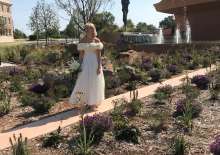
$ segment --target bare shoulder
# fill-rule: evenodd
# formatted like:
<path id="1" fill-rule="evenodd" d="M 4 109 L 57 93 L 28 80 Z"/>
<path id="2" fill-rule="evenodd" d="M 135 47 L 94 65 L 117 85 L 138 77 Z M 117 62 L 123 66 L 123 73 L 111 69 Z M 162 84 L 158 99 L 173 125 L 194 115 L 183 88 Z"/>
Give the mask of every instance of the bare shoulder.
<path id="1" fill-rule="evenodd" d="M 100 43 L 101 42 L 99 38 L 96 37 L 94 40 L 96 43 Z"/>

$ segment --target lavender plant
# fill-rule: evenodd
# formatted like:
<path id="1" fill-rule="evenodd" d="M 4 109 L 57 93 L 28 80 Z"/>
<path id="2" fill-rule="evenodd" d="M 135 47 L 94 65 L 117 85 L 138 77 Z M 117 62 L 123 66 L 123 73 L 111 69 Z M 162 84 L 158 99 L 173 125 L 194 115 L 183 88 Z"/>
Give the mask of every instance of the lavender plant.
<path id="1" fill-rule="evenodd" d="M 191 81 L 192 83 L 196 85 L 199 89 L 204 90 L 208 89 L 208 88 L 210 81 L 208 76 L 204 75 L 196 75 L 198 76 L 194 76 Z"/>
<path id="2" fill-rule="evenodd" d="M 220 136 L 217 136 L 215 139 L 215 141 L 211 143 L 209 147 L 210 147 L 210 152 L 214 154 L 212 155 L 219 155 L 220 153 Z"/>
<path id="3" fill-rule="evenodd" d="M 86 132 L 87 134 L 93 136 L 93 143 L 95 144 L 99 144 L 99 143 L 103 137 L 105 132 L 109 131 L 111 130 L 113 125 L 112 120 L 109 116 L 105 116 L 97 114 L 92 116 L 87 116 L 84 118 L 84 122 L 81 121 L 80 124 L 80 130 L 82 133 L 83 129 L 83 122 L 86 130 Z"/>

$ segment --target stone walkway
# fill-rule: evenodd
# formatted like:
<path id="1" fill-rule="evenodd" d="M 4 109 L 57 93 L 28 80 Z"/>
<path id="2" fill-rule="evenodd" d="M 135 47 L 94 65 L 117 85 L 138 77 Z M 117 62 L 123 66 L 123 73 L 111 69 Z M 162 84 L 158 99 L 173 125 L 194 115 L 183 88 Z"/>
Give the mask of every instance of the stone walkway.
<path id="1" fill-rule="evenodd" d="M 64 127 L 77 123 L 80 119 L 79 113 L 77 112 L 73 109 L 73 110 L 69 111 L 37 121 L 12 130 L 6 133 L 0 133 L 0 150 L 6 149 L 6 148 L 10 147 L 9 138 L 13 136 L 14 133 L 17 137 L 20 133 L 25 137 L 28 137 L 26 138 L 31 139 L 51 132 L 56 130 L 59 126 Z M 186 75 L 181 75 L 170 79 L 166 80 L 161 83 L 158 83 L 138 89 L 139 94 L 138 98 L 142 98 L 154 94 L 155 90 L 162 84 L 167 85 L 177 86 L 181 84 L 182 80 L 185 76 Z M 113 109 L 114 105 L 112 101 L 119 99 L 124 98 L 128 100 L 130 99 L 130 94 L 128 91 L 127 93 L 112 97 L 113 98 L 106 99 L 98 109 L 96 112 L 87 113 L 89 114 L 87 115 L 92 115 L 96 113 L 102 113 L 110 110 Z M 200 69 L 195 71 L 188 74 L 189 78 L 199 74 L 205 74 L 209 71 L 206 69 Z"/>

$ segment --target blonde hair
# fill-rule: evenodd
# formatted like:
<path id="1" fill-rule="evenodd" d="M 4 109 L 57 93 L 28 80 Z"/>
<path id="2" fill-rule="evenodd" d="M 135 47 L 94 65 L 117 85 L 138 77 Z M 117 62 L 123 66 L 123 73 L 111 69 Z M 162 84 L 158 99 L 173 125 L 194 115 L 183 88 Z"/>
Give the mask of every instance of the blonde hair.
<path id="1" fill-rule="evenodd" d="M 85 32 L 86 30 L 87 29 L 92 28 L 95 32 L 95 36 L 97 36 L 97 33 L 95 25 L 93 23 L 89 22 L 90 23 L 86 23 L 85 26 Z"/>

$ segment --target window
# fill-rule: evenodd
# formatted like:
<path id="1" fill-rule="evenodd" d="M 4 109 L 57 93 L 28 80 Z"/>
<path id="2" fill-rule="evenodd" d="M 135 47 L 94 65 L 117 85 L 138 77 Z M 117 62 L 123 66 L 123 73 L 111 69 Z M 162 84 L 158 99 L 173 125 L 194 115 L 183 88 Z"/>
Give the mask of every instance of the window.
<path id="1" fill-rule="evenodd" d="M 8 23 L 11 24 L 11 20 L 9 16 L 8 21 Z"/>

